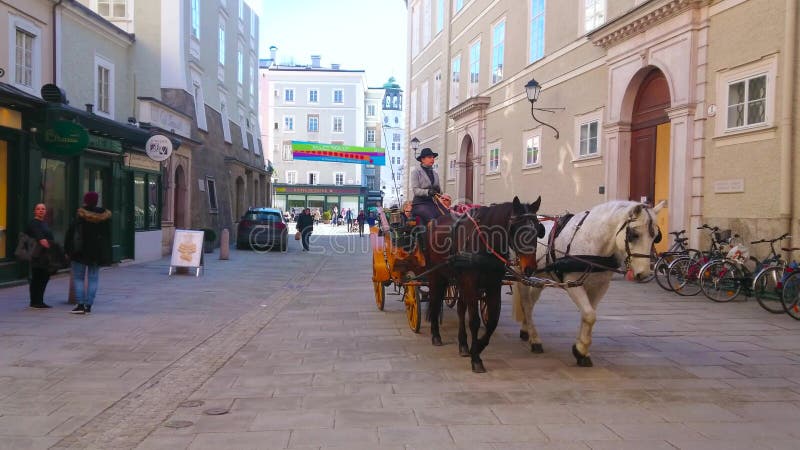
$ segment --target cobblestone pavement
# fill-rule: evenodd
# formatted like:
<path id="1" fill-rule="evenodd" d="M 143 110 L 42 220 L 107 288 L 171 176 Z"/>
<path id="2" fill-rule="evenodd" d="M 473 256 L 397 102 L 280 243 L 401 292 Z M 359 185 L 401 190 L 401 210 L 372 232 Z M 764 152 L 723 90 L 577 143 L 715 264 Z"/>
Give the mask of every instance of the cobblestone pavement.
<path id="1" fill-rule="evenodd" d="M 569 351 L 580 321 L 574 306 L 558 289 L 547 290 L 537 308 L 537 323 L 547 353 L 534 356 L 517 337 L 518 326 L 510 317 L 510 296 L 505 294 L 501 323 L 484 356 L 487 374 L 472 374 L 468 359 L 457 357 L 455 311 L 447 309 L 442 329 L 445 346 L 432 347 L 425 322 L 421 334 L 410 332 L 399 296 L 387 295 L 385 312 L 376 311 L 372 290 L 368 239 L 323 226 L 315 235 L 313 252 L 304 253 L 293 240 L 288 253 L 233 251 L 229 262 L 211 255 L 204 276 L 166 276 L 168 260 L 103 269 L 100 290 L 91 316 L 73 316 L 66 302 L 67 277 L 53 278 L 45 296 L 53 310 L 27 309 L 27 286 L 0 289 L 0 449 L 78 448 L 199 449 L 303 449 L 336 448 L 361 449 L 622 449 L 657 448 L 720 449 L 798 448 L 800 407 L 800 322 L 764 311 L 752 300 L 717 305 L 701 297 L 679 298 L 657 287 L 616 280 L 599 308 L 592 349 L 594 368 L 577 368 Z"/>

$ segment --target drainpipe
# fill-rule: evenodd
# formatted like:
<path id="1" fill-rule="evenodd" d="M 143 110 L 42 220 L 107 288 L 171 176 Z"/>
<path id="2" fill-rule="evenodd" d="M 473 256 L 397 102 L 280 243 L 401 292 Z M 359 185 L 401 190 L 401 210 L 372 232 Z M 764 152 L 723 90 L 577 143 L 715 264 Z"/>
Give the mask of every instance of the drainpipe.
<path id="1" fill-rule="evenodd" d="M 793 138 L 795 87 L 795 72 L 797 48 L 797 15 L 798 11 L 797 0 L 786 0 L 785 24 L 781 79 L 781 96 L 782 100 L 780 126 L 781 147 L 780 152 L 781 171 L 780 206 L 780 218 L 787 220 L 786 231 L 792 233 L 796 219 L 796 209 L 794 205 L 794 188 L 793 179 L 794 169 Z M 797 237 L 792 241 L 797 242 Z"/>
<path id="2" fill-rule="evenodd" d="M 52 70 L 53 75 L 52 78 L 52 83 L 58 85 L 57 77 L 58 71 L 57 63 L 58 43 L 57 37 L 58 35 L 57 31 L 58 31 L 56 24 L 57 24 L 57 15 L 56 11 L 58 6 L 62 4 L 63 0 L 57 0 L 54 4 L 52 8 L 52 23 L 53 35 L 52 39 L 53 43 L 52 47 L 53 51 L 52 64 L 53 65 Z"/>

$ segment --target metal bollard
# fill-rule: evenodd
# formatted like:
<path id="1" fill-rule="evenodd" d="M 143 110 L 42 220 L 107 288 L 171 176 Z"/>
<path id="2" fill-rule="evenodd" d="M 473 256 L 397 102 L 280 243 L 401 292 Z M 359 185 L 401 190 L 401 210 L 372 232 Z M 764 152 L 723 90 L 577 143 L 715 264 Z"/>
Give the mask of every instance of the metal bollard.
<path id="1" fill-rule="evenodd" d="M 229 260 L 230 249 L 229 246 L 229 230 L 226 228 L 222 230 L 220 240 L 220 255 L 219 260 Z"/>

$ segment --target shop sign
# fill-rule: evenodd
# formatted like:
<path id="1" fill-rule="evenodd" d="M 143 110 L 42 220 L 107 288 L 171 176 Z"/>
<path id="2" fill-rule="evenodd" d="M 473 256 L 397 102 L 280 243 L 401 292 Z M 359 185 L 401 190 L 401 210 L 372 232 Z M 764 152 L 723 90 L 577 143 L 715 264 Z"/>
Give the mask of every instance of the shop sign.
<path id="1" fill-rule="evenodd" d="M 171 140 L 167 136 L 157 134 L 150 137 L 145 144 L 145 149 L 148 157 L 155 161 L 163 161 L 169 158 L 172 154 L 173 148 Z"/>
<path id="2" fill-rule="evenodd" d="M 89 134 L 84 127 L 76 123 L 61 120 L 52 122 L 42 133 L 41 146 L 49 152 L 54 153 L 59 155 L 70 156 L 78 154 L 86 148 L 89 142 Z"/>
<path id="3" fill-rule="evenodd" d="M 275 190 L 276 193 L 297 194 L 319 194 L 360 195 L 360 188 L 356 187 L 347 188 L 325 187 L 305 187 L 297 186 L 299 187 L 287 186 L 276 186 Z"/>
<path id="4" fill-rule="evenodd" d="M 363 147 L 300 141 L 291 141 L 293 159 L 298 160 L 350 163 L 356 164 L 381 166 L 385 165 L 385 149 L 377 147 Z"/>
<path id="5" fill-rule="evenodd" d="M 107 138 L 90 134 L 88 141 L 88 146 L 95 149 L 104 150 L 120 153 L 122 152 L 122 145 L 121 141 Z"/>

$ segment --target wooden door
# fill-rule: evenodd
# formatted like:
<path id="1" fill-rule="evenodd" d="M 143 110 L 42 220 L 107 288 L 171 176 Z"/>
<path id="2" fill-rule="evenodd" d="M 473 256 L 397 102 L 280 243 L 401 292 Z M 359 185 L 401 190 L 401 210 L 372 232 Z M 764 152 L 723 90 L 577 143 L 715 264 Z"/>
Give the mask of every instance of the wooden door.
<path id="1" fill-rule="evenodd" d="M 474 165 L 473 160 L 474 156 L 473 141 L 468 137 L 469 141 L 466 152 L 464 164 L 465 168 L 464 174 L 465 180 L 464 201 L 467 203 L 474 203 L 474 190 L 473 186 L 474 182 Z"/>

